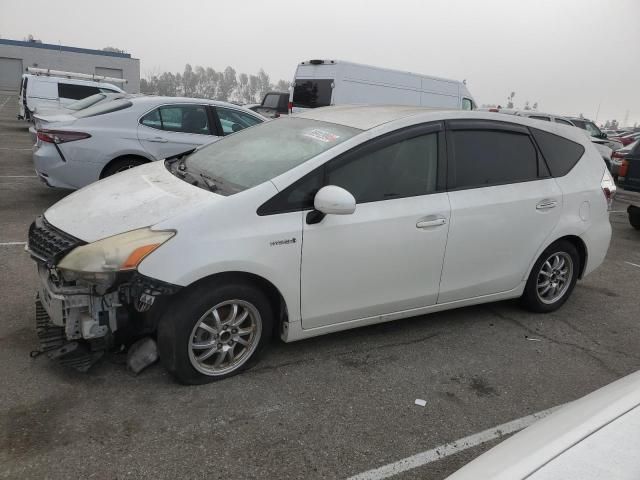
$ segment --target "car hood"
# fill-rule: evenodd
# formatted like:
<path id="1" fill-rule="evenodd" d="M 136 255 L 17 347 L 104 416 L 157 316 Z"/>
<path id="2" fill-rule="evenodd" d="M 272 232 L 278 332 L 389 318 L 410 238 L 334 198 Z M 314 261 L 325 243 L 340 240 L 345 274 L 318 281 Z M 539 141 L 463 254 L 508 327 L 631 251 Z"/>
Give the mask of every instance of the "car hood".
<path id="1" fill-rule="evenodd" d="M 162 160 L 140 166 L 101 180 L 71 194 L 48 209 L 45 213 L 46 220 L 55 227 L 85 242 L 91 242 L 139 228 L 148 227 L 193 208 L 202 203 L 220 201 L 226 198 L 194 186 L 172 175 L 166 168 Z"/>

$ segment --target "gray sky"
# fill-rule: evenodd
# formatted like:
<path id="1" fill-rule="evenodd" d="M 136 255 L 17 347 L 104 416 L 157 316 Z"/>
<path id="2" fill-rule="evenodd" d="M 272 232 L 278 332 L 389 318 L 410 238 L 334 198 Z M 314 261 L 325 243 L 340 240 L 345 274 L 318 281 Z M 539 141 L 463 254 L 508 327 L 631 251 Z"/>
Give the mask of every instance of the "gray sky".
<path id="1" fill-rule="evenodd" d="M 141 61 L 141 75 L 166 71 L 183 71 L 185 62 L 221 70 L 229 64 L 239 72 L 254 73 L 261 67 L 275 80 L 291 80 L 298 61 L 314 58 L 334 58 L 464 80 L 478 103 L 506 103 L 506 96 L 514 90 L 516 106 L 539 101 L 540 110 L 563 114 L 584 114 L 594 119 L 600 103 L 599 121 L 615 118 L 622 122 L 628 109 L 629 123 L 640 122 L 640 0 L 423 0 L 326 0 L 309 2 L 297 0 L 174 1 L 114 0 L 99 3 L 76 0 L 61 0 L 57 9 L 47 0 L 0 0 L 0 37 L 20 40 L 30 33 L 46 42 L 97 49 L 109 45 L 125 49 Z"/>

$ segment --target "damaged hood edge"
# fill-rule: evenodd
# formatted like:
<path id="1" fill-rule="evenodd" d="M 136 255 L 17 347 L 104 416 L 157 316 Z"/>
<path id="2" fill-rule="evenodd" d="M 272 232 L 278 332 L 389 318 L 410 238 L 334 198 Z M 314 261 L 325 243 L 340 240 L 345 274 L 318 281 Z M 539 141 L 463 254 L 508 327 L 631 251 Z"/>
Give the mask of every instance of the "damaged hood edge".
<path id="1" fill-rule="evenodd" d="M 204 203 L 222 201 L 224 197 L 194 186 L 172 175 L 166 168 L 162 160 L 137 167 L 96 182 L 73 193 L 61 200 L 45 211 L 45 218 L 51 225 L 79 239 L 89 243 L 118 234 L 137 229 L 152 226 Z"/>

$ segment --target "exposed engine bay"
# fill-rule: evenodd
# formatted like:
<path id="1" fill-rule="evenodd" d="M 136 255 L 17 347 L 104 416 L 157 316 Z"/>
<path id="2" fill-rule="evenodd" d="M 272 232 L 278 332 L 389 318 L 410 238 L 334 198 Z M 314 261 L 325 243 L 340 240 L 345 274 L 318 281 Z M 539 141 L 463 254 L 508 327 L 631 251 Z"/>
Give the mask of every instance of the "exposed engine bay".
<path id="1" fill-rule="evenodd" d="M 36 316 L 37 332 L 40 342 L 40 350 L 32 354 L 46 353 L 48 357 L 81 371 L 86 371 L 108 351 L 122 350 L 146 335 L 151 335 L 155 332 L 158 319 L 158 297 L 175 294 L 180 287 L 155 280 L 141 274 L 136 271 L 120 272 L 93 282 L 80 278 L 71 278 L 57 267 L 58 263 L 68 252 L 85 243 L 58 230 L 40 216 L 30 228 L 27 250 L 38 265 L 39 282 L 36 303 Z"/>

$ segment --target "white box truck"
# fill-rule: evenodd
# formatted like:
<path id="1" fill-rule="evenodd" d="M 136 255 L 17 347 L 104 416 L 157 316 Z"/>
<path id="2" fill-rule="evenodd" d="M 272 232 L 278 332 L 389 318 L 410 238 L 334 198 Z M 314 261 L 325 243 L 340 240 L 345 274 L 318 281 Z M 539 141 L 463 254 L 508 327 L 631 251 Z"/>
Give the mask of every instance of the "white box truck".
<path id="1" fill-rule="evenodd" d="M 472 110 L 476 105 L 464 82 L 430 76 L 337 60 L 312 60 L 301 62 L 297 67 L 290 95 L 289 111 L 293 113 L 306 109 L 334 105 L 352 104 L 389 105 L 411 105 L 438 108 Z"/>

